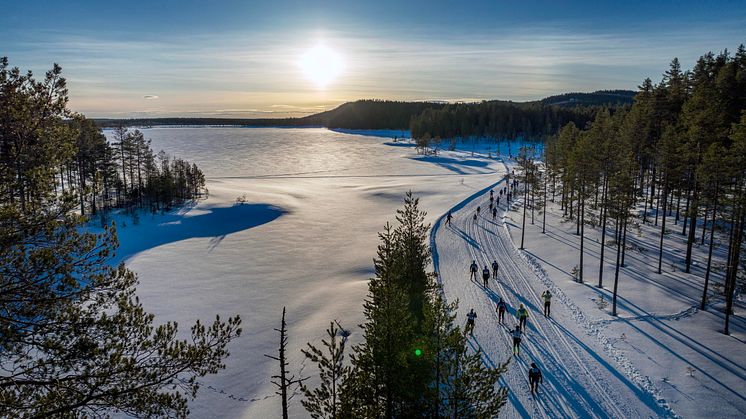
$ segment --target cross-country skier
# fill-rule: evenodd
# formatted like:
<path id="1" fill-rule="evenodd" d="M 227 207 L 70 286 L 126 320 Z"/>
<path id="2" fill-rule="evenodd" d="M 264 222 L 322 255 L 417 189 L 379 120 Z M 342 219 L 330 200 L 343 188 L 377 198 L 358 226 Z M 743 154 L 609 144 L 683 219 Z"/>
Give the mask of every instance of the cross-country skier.
<path id="1" fill-rule="evenodd" d="M 491 201 L 489 204 L 489 211 L 491 212 L 493 208 L 493 204 Z"/>
<path id="2" fill-rule="evenodd" d="M 451 211 L 449 211 L 446 218 L 446 225 L 450 225 L 453 217 Z"/>
<path id="3" fill-rule="evenodd" d="M 516 312 L 516 314 L 519 320 L 519 326 L 521 330 L 525 330 L 527 320 L 528 316 L 528 312 L 522 303 L 519 308 Z"/>
<path id="4" fill-rule="evenodd" d="M 493 208 L 492 212 L 493 218 L 493 220 L 496 219 L 497 211 L 497 207 Z"/>
<path id="5" fill-rule="evenodd" d="M 494 193 L 494 191 L 492 188 L 490 191 L 490 198 L 492 198 Z"/>
<path id="6" fill-rule="evenodd" d="M 499 265 L 496 260 L 493 260 L 492 265 L 491 263 L 492 270 L 492 274 L 493 278 L 497 279 L 497 272 L 499 268 Z"/>
<path id="7" fill-rule="evenodd" d="M 496 206 L 499 206 L 500 204 L 500 197 L 498 197 L 496 201 Z"/>
<path id="8" fill-rule="evenodd" d="M 488 288 L 488 280 L 490 277 L 490 272 L 487 266 L 485 265 L 483 269 L 483 279 L 484 287 L 487 288 Z"/>
<path id="9" fill-rule="evenodd" d="M 473 223 L 476 223 L 477 221 L 477 216 L 476 212 L 473 216 Z"/>
<path id="10" fill-rule="evenodd" d="M 544 300 L 544 316 L 546 317 L 550 316 L 550 310 L 552 294 L 551 293 L 548 289 L 542 293 L 541 296 Z"/>
<path id="11" fill-rule="evenodd" d="M 492 194 L 491 193 L 490 199 L 490 203 L 493 203 L 494 202 L 494 198 Z"/>
<path id="12" fill-rule="evenodd" d="M 498 314 L 498 320 L 500 324 L 504 323 L 504 319 L 505 313 L 507 310 L 507 305 L 501 296 L 496 306 L 496 310 Z"/>
<path id="13" fill-rule="evenodd" d="M 476 211 L 477 214 L 481 213 L 480 212 L 481 207 L 479 206 L 477 206 Z"/>
<path id="14" fill-rule="evenodd" d="M 517 324 L 515 328 L 511 333 L 513 337 L 513 353 L 519 356 L 520 356 L 520 345 L 522 336 L 522 332 L 520 327 Z"/>
<path id="15" fill-rule="evenodd" d="M 467 322 L 465 328 L 465 333 L 468 333 L 473 336 L 473 331 L 475 324 L 475 320 L 477 317 L 477 315 L 472 308 L 468 314 L 467 315 Z"/>
<path id="16" fill-rule="evenodd" d="M 538 392 L 538 385 L 543 382 L 543 379 L 541 371 L 538 368 L 535 363 L 531 363 L 531 367 L 528 373 L 530 386 L 532 396 Z"/>
<path id="17" fill-rule="evenodd" d="M 475 260 L 474 259 L 472 263 L 470 266 L 470 280 L 472 279 L 476 281 L 477 277 L 478 265 L 477 265 Z"/>

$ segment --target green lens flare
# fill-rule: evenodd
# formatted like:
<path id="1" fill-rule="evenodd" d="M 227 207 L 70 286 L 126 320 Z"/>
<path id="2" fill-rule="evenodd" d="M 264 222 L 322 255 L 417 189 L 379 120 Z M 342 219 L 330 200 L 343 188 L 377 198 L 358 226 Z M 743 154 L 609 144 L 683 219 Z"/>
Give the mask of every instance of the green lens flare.
<path id="1" fill-rule="evenodd" d="M 419 357 L 420 356 L 422 355 L 422 351 L 420 349 L 416 349 L 415 351 L 415 355 Z"/>

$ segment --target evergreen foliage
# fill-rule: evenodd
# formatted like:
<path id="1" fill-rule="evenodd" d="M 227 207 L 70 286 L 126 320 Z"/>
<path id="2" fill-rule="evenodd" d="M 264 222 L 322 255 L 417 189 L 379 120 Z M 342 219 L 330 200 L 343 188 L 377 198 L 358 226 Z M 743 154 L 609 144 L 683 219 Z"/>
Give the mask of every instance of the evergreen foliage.
<path id="1" fill-rule="evenodd" d="M 67 93 L 59 66 L 55 65 L 40 82 L 30 72 L 23 74 L 16 68 L 9 69 L 7 57 L 0 61 L 0 234 L 0 406 L 1 417 L 93 417 L 117 413 L 143 417 L 185 417 L 188 413 L 187 402 L 199 389 L 197 378 L 223 370 L 228 343 L 241 333 L 239 316 L 206 324 L 196 321 L 187 340 L 174 322 L 157 325 L 135 296 L 136 276 L 123 265 L 111 266 L 109 261 L 118 244 L 114 226 L 107 226 L 101 235 L 85 231 L 86 197 L 104 195 L 106 180 L 115 183 L 113 151 L 96 127 L 82 117 L 66 111 Z M 124 171 L 133 186 L 141 173 L 125 164 Z M 129 199 L 145 199 L 138 184 Z"/>
<path id="2" fill-rule="evenodd" d="M 705 310 L 711 273 L 713 242 L 719 226 L 728 244 L 724 286 L 726 303 L 724 332 L 728 334 L 733 298 L 743 281 L 744 200 L 746 196 L 746 163 L 742 149 L 744 124 L 746 120 L 746 49 L 742 44 L 733 56 L 726 50 L 717 55 L 709 52 L 699 58 L 691 71 L 683 71 L 679 59 L 674 59 L 658 85 L 644 79 L 630 109 L 619 112 L 598 111 L 586 130 L 578 132 L 574 124 L 567 124 L 546 146 L 546 163 L 549 171 L 560 180 L 564 215 L 571 219 L 578 213 L 580 229 L 585 223 L 582 215 L 588 198 L 601 203 L 589 206 L 600 214 L 602 234 L 599 286 L 602 286 L 607 221 L 611 221 L 616 249 L 614 290 L 612 312 L 616 314 L 619 268 L 624 265 L 628 225 L 635 220 L 633 210 L 642 206 L 641 223 L 660 224 L 657 274 L 662 273 L 665 239 L 672 223 L 680 226 L 687 245 L 683 264 L 685 272 L 690 272 L 693 260 L 692 253 L 699 229 L 702 245 L 709 227 L 708 261 L 704 277 L 701 308 Z"/>
<path id="3" fill-rule="evenodd" d="M 326 353 L 310 345 L 305 355 L 319 367 L 321 384 L 316 389 L 304 388 L 304 406 L 314 417 L 335 418 L 396 418 L 430 417 L 479 418 L 496 417 L 507 399 L 507 389 L 498 387 L 497 381 L 507 367 L 507 362 L 494 367 L 486 367 L 480 352 L 471 350 L 467 338 L 454 322 L 457 303 L 446 303 L 433 275 L 425 271 L 431 259 L 428 244 L 428 225 L 424 224 L 425 213 L 419 209 L 419 201 L 410 193 L 406 194 L 404 208 L 397 211 L 397 227 L 387 224 L 379 235 L 380 242 L 374 263 L 376 276 L 369 281 L 369 292 L 364 305 L 365 322 L 362 326 L 364 341 L 352 348 L 349 366 L 343 365 L 344 338 L 338 345 L 337 331 L 333 323 L 327 331 L 328 340 L 323 341 Z"/>

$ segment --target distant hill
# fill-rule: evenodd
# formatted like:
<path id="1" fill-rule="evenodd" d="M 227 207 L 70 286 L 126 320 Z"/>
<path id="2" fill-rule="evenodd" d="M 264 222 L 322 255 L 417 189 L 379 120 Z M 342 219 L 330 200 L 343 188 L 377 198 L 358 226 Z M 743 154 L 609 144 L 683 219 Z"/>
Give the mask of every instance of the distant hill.
<path id="1" fill-rule="evenodd" d="M 580 93 L 576 92 L 550 96 L 539 101 L 544 104 L 561 106 L 565 107 L 582 106 L 615 106 L 632 104 L 636 92 L 628 90 L 602 90 L 589 93 Z"/>
<path id="2" fill-rule="evenodd" d="M 320 126 L 331 128 L 358 129 L 409 129 L 411 121 L 426 110 L 437 111 L 453 106 L 468 107 L 488 106 L 504 108 L 513 108 L 518 112 L 525 112 L 528 108 L 534 113 L 556 114 L 557 110 L 550 110 L 554 107 L 565 108 L 581 108 L 577 112 L 588 114 L 585 109 L 601 106 L 617 107 L 631 105 L 635 92 L 626 90 L 610 90 L 588 93 L 568 93 L 552 96 L 537 101 L 519 102 L 496 100 L 453 105 L 441 102 L 414 102 L 375 100 L 361 100 L 345 103 L 331 110 L 299 118 L 253 119 L 229 118 L 143 118 L 121 119 L 94 119 L 100 127 L 114 127 L 122 124 L 126 126 L 151 126 L 208 125 L 231 126 L 276 127 Z"/>

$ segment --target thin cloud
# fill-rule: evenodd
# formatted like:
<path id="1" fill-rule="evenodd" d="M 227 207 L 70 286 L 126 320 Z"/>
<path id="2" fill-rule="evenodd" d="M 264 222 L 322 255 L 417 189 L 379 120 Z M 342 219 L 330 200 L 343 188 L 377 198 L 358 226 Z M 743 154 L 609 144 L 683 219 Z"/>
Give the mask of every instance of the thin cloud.
<path id="1" fill-rule="evenodd" d="M 155 100 L 159 99 L 159 96 L 157 95 L 144 95 L 143 98 L 147 100 Z"/>

